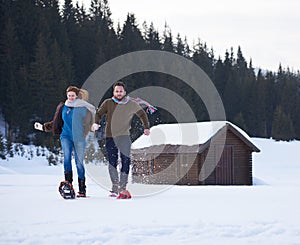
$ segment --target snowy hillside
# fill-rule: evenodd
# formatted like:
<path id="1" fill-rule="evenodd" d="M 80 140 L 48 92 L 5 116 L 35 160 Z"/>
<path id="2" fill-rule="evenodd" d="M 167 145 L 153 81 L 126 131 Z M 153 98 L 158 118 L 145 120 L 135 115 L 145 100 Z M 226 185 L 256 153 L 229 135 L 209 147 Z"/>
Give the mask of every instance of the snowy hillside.
<path id="1" fill-rule="evenodd" d="M 195 245 L 227 245 L 262 244 L 291 245 L 300 244 L 300 216 L 298 210 L 300 206 L 300 187 L 299 183 L 300 165 L 298 154 L 300 147 L 300 142 L 276 142 L 264 139 L 252 139 L 262 153 L 253 154 L 254 186 L 200 186 L 196 187 L 180 186 L 174 186 L 159 194 L 142 197 L 135 197 L 129 200 L 118 200 L 107 197 L 107 191 L 93 181 L 92 177 L 95 173 L 90 172 L 87 181 L 89 199 L 63 200 L 57 192 L 58 183 L 62 180 L 62 166 L 53 166 L 49 167 L 46 160 L 38 157 L 30 161 L 20 157 L 0 161 L 0 190 L 1 200 L 0 223 L 0 244 L 91 244 L 116 245 L 120 244 L 137 245 L 172 245 L 176 244 Z M 107 169 L 104 165 L 101 171 L 108 176 Z"/>

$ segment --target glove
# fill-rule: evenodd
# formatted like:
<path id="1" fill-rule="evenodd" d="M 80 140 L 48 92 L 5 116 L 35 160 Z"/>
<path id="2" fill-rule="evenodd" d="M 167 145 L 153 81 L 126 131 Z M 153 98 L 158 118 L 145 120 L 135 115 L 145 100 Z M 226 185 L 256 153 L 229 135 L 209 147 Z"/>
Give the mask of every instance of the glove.
<path id="1" fill-rule="evenodd" d="M 37 122 L 34 123 L 34 128 L 37 130 L 43 131 L 43 125 L 41 123 Z"/>
<path id="2" fill-rule="evenodd" d="M 93 123 L 91 127 L 91 131 L 94 132 L 100 128 L 100 125 L 96 123 Z"/>

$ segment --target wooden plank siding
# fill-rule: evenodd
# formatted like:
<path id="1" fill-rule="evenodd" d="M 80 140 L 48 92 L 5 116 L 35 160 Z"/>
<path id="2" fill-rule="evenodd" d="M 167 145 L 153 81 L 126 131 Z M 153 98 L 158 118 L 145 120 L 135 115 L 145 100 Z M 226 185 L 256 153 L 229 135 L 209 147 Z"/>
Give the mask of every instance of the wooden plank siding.
<path id="1" fill-rule="evenodd" d="M 177 171 L 181 169 L 180 174 L 177 174 L 177 178 L 181 178 L 177 182 L 178 185 L 199 185 L 199 166 L 200 158 L 201 158 L 200 154 L 180 154 L 179 158 L 177 158 L 181 160 L 177 164 Z"/>
<path id="2" fill-rule="evenodd" d="M 232 171 L 233 179 L 231 184 L 238 185 L 252 185 L 252 153 L 248 146 L 241 141 L 237 136 L 230 131 L 227 132 L 225 147 L 232 147 L 233 151 L 232 152 L 233 156 L 232 167 L 233 167 Z M 217 185 L 230 184 L 226 181 L 217 180 L 216 171 L 213 171 L 208 177 L 202 184 L 209 185 Z M 215 164 L 215 159 L 212 155 L 211 157 L 206 159 L 207 163 L 205 164 Z M 215 143 L 215 147 L 218 147 L 218 139 Z M 216 156 L 216 150 L 213 150 L 213 155 Z M 220 167 L 218 162 L 217 166 Z"/>
<path id="3" fill-rule="evenodd" d="M 204 144 L 197 147 L 193 146 L 189 148 L 185 145 L 184 151 L 177 152 L 178 146 L 169 145 L 163 148 L 155 146 L 135 152 L 132 157 L 132 181 L 138 183 L 161 184 L 196 185 L 252 185 L 252 152 L 260 150 L 253 147 L 242 135 L 238 134 L 234 128 L 226 126 L 209 140 Z M 167 149 L 167 152 L 162 152 L 155 154 L 156 149 Z M 224 137 L 226 133 L 226 140 L 224 146 Z"/>
<path id="4" fill-rule="evenodd" d="M 171 153 L 167 154 L 161 154 L 157 156 L 148 153 L 146 157 L 136 156 L 132 162 L 132 178 L 133 182 L 145 183 L 154 184 L 170 184 L 193 185 L 198 185 L 199 183 L 198 176 L 199 172 L 198 167 L 199 158 L 198 154 L 180 154 Z M 140 160 L 136 160 L 138 157 Z"/>

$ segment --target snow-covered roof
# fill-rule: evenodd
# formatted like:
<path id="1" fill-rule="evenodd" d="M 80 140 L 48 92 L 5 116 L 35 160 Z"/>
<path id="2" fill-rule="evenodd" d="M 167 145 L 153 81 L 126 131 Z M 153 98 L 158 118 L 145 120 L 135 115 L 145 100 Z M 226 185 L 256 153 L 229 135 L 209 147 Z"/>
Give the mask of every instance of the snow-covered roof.
<path id="1" fill-rule="evenodd" d="M 184 145 L 188 146 L 204 144 L 220 131 L 223 128 L 227 125 L 231 126 L 235 129 L 244 137 L 251 143 L 251 138 L 241 129 L 233 124 L 227 121 L 208 121 L 206 122 L 185 123 L 171 124 L 162 124 L 151 127 L 149 136 L 144 135 L 140 136 L 137 140 L 132 143 L 132 149 L 140 149 L 152 146 L 163 145 Z"/>

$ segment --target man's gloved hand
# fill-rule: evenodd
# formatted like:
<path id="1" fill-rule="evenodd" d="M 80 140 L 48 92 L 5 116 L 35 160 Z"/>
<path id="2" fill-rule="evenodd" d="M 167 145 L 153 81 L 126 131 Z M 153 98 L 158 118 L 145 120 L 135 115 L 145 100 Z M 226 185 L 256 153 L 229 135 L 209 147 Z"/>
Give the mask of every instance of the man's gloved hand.
<path id="1" fill-rule="evenodd" d="M 93 132 L 97 131 L 100 127 L 100 125 L 96 123 L 93 123 L 91 127 L 91 131 Z"/>

